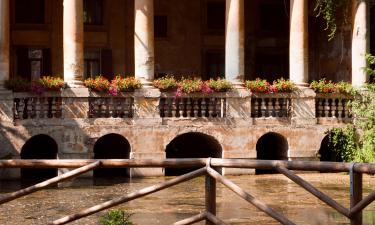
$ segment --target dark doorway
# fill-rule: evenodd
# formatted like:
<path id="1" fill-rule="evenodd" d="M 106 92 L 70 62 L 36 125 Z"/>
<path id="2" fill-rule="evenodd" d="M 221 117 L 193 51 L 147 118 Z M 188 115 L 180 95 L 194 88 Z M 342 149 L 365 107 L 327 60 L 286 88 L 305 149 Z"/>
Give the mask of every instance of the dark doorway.
<path id="1" fill-rule="evenodd" d="M 276 133 L 271 132 L 262 136 L 258 141 L 256 145 L 257 155 L 257 159 L 264 160 L 287 160 L 288 144 L 286 138 L 281 135 Z M 267 174 L 278 173 L 274 170 L 265 170 L 257 169 L 255 174 Z"/>
<path id="2" fill-rule="evenodd" d="M 328 135 L 326 136 L 325 136 L 321 143 L 320 150 L 319 148 L 320 161 L 341 162 L 343 162 L 343 161 L 340 155 L 339 155 L 330 147 L 329 142 L 329 135 Z"/>
<path id="3" fill-rule="evenodd" d="M 32 137 L 24 144 L 21 150 L 21 159 L 56 159 L 58 151 L 58 146 L 54 139 L 47 135 L 41 134 Z M 21 181 L 23 186 L 26 186 L 41 182 L 50 178 L 57 176 L 58 172 L 57 169 L 21 169 Z"/>
<path id="4" fill-rule="evenodd" d="M 166 158 L 206 158 L 210 157 L 215 158 L 222 158 L 222 148 L 219 142 L 213 137 L 202 133 L 194 132 L 183 134 L 178 136 L 169 143 L 166 147 Z M 195 170 L 199 168 L 165 168 L 165 176 L 176 176 L 181 175 Z"/>
<path id="5" fill-rule="evenodd" d="M 129 159 L 131 147 L 127 139 L 122 136 L 118 134 L 107 134 L 97 140 L 94 146 L 94 159 Z M 129 168 L 104 168 L 102 169 L 98 169 L 94 170 L 94 178 L 123 178 L 129 176 Z"/>

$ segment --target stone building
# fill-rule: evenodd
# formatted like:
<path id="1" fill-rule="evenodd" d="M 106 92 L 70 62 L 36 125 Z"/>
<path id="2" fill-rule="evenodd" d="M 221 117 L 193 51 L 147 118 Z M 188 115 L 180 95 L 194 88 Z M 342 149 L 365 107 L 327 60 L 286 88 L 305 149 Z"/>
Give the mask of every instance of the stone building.
<path id="1" fill-rule="evenodd" d="M 340 95 L 318 95 L 306 86 L 309 81 L 324 77 L 337 81 L 349 81 L 356 86 L 361 87 L 368 79 L 363 69 L 366 65 L 365 54 L 375 50 L 375 45 L 370 46 L 370 30 L 375 30 L 375 25 L 369 21 L 375 18 L 373 3 L 368 0 L 353 0 L 347 24 L 339 28 L 334 39 L 328 42 L 324 22 L 314 14 L 315 0 L 88 0 L 0 0 L 0 120 L 0 158 L 52 158 L 67 159 L 90 158 L 114 158 L 159 159 L 181 157 L 208 157 L 278 159 L 307 159 L 318 160 L 325 150 L 325 130 L 335 126 L 340 126 L 352 120 L 345 105 L 348 97 Z M 206 95 L 195 94 L 176 98 L 171 93 L 162 93 L 149 85 L 154 79 L 169 74 L 180 76 L 196 76 L 206 79 L 222 76 L 235 84 L 235 89 L 231 92 Z M 82 79 L 100 74 L 111 77 L 117 74 L 133 75 L 142 81 L 144 89 L 114 97 L 97 95 L 82 86 Z M 69 87 L 58 93 L 46 93 L 42 96 L 25 93 L 14 93 L 4 89 L 4 81 L 17 75 L 33 81 L 44 75 L 62 75 Z M 299 91 L 291 94 L 255 95 L 241 87 L 245 79 L 254 79 L 258 77 L 273 80 L 280 77 L 289 78 L 299 85 Z M 173 174 L 177 171 L 157 169 L 135 169 L 130 171 L 131 176 Z M 0 170 L 0 177 L 7 178 L 31 175 L 33 171 Z M 227 169 L 224 174 L 254 173 L 254 171 Z"/>

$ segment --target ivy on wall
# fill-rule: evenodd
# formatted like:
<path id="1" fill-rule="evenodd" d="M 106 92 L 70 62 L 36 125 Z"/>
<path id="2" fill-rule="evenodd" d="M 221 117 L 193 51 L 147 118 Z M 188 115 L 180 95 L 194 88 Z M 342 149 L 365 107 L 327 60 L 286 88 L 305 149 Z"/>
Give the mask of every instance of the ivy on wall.
<path id="1" fill-rule="evenodd" d="M 326 25 L 325 30 L 329 31 L 328 36 L 328 41 L 332 40 L 335 36 L 338 27 L 337 22 L 337 14 L 342 11 L 343 19 L 343 24 L 347 23 L 347 16 L 349 11 L 350 5 L 349 6 L 350 0 L 316 0 L 314 11 L 316 13 L 316 17 L 320 17 L 324 20 Z"/>

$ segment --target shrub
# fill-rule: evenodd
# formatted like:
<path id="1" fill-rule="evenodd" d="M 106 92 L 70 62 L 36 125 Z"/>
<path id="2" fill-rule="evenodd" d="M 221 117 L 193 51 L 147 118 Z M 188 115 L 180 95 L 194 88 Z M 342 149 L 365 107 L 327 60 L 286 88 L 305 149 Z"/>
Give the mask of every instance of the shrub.
<path id="1" fill-rule="evenodd" d="M 296 90 L 296 86 L 293 82 L 288 79 L 289 80 L 286 80 L 283 78 L 279 79 L 277 79 L 277 80 L 273 82 L 273 88 L 272 88 L 274 92 L 278 92 L 287 93 L 294 92 L 292 91 Z"/>
<path id="2" fill-rule="evenodd" d="M 40 78 L 37 83 L 38 84 L 45 90 L 50 91 L 57 91 L 62 89 L 65 88 L 66 84 L 63 79 L 59 77 L 45 76 L 41 78 Z"/>
<path id="3" fill-rule="evenodd" d="M 99 219 L 99 225 L 133 225 L 133 224 L 130 220 L 131 214 L 129 214 L 121 210 L 110 210 L 110 211 Z"/>
<path id="4" fill-rule="evenodd" d="M 113 88 L 117 88 L 118 91 L 122 92 L 133 91 L 136 89 L 140 89 L 142 86 L 139 80 L 138 80 L 133 77 L 127 77 L 125 78 L 118 75 L 111 81 L 111 87 Z"/>
<path id="5" fill-rule="evenodd" d="M 174 77 L 170 76 L 165 76 L 167 77 L 164 77 L 157 79 L 153 81 L 153 85 L 157 88 L 163 91 L 168 91 L 177 89 L 178 85 L 178 83 Z"/>
<path id="6" fill-rule="evenodd" d="M 355 160 L 358 148 L 358 143 L 357 138 L 356 131 L 353 125 L 349 125 L 344 128 L 334 128 L 326 132 L 328 135 L 329 140 L 328 143 L 328 148 L 336 154 L 336 158 L 340 158 L 341 159 L 345 162 L 350 162 L 354 160 Z"/>
<path id="7" fill-rule="evenodd" d="M 15 92 L 25 92 L 30 91 L 31 85 L 31 83 L 27 80 L 23 78 L 19 77 L 15 77 L 5 81 L 5 86 L 6 88 Z"/>
<path id="8" fill-rule="evenodd" d="M 251 92 L 256 93 L 270 93 L 271 91 L 271 86 L 267 80 L 258 78 L 256 80 L 246 81 L 245 82 L 245 87 L 251 91 Z"/>
<path id="9" fill-rule="evenodd" d="M 336 92 L 339 93 L 350 95 L 352 95 L 353 96 L 358 94 L 358 92 L 351 84 L 347 82 L 342 81 L 336 84 Z"/>
<path id="10" fill-rule="evenodd" d="M 336 86 L 331 80 L 327 80 L 324 78 L 317 81 L 312 81 L 310 85 L 310 89 L 311 87 L 315 92 L 320 93 L 332 93 L 336 92 Z"/>
<path id="11" fill-rule="evenodd" d="M 89 78 L 85 80 L 84 81 L 84 85 L 89 89 L 92 91 L 102 92 L 106 92 L 108 91 L 110 87 L 110 83 L 107 79 L 102 76 L 98 76 L 94 78 Z"/>
<path id="12" fill-rule="evenodd" d="M 213 79 L 211 79 L 208 81 L 207 82 L 208 87 L 214 91 L 219 92 L 224 92 L 232 89 L 232 83 L 224 79 L 219 78 L 215 80 Z"/>

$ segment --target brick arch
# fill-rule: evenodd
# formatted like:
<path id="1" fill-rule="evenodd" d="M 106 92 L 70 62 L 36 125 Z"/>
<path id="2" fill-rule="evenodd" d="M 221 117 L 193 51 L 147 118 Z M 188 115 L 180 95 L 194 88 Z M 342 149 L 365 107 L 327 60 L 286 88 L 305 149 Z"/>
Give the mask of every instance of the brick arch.
<path id="1" fill-rule="evenodd" d="M 94 159 L 130 159 L 131 147 L 129 141 L 123 136 L 119 134 L 114 133 L 110 133 L 105 135 L 101 137 L 95 142 L 93 150 L 94 155 Z M 129 168 L 106 168 L 104 169 L 98 169 L 94 170 L 94 177 L 97 178 L 122 177 L 129 177 Z"/>
<path id="2" fill-rule="evenodd" d="M 286 137 L 278 133 L 272 132 L 268 132 L 259 138 L 256 145 L 257 157 L 257 159 L 264 160 L 288 160 L 288 155 L 289 145 Z M 268 170 L 256 170 L 256 174 L 273 173 L 276 171 Z"/>
<path id="3" fill-rule="evenodd" d="M 214 137 L 200 132 L 189 132 L 176 136 L 166 147 L 166 158 L 206 158 L 210 157 L 217 158 L 221 158 L 223 151 L 222 147 L 218 140 Z M 165 175 L 180 175 L 192 171 L 197 168 L 189 168 L 179 169 L 167 168 L 165 171 Z"/>
<path id="4" fill-rule="evenodd" d="M 33 136 L 27 140 L 21 149 L 20 155 L 21 159 L 56 159 L 58 152 L 58 145 L 56 141 L 51 136 L 44 134 L 39 134 Z M 35 183 L 57 176 L 59 170 L 55 169 L 21 169 L 21 179 L 23 184 L 28 185 Z"/>

